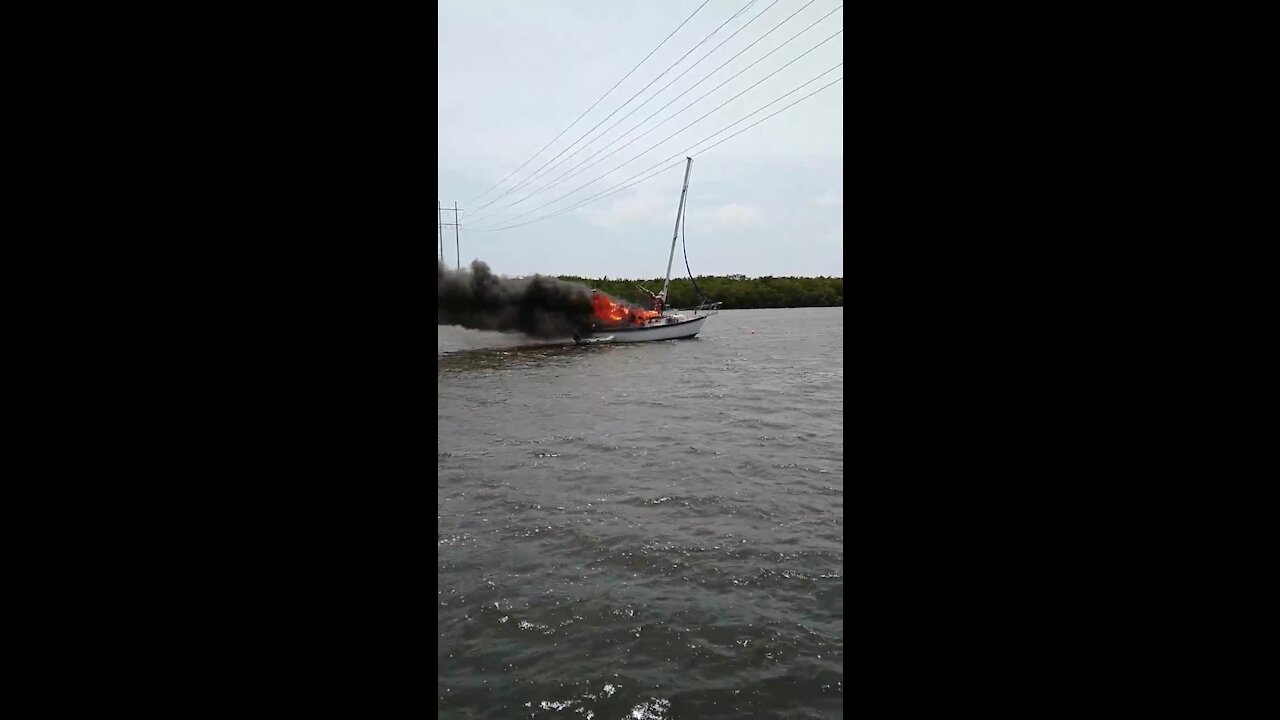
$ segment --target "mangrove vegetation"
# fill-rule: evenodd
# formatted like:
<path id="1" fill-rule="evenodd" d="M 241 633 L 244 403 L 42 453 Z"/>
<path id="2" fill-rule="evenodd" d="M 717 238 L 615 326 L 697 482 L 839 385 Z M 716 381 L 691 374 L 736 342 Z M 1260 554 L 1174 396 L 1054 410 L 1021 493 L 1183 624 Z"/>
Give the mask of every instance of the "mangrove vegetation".
<path id="1" fill-rule="evenodd" d="M 770 277 L 750 278 L 740 275 L 727 276 L 698 276 L 695 283 L 709 301 L 722 303 L 724 309 L 734 309 L 843 306 L 843 277 Z M 646 307 L 650 305 L 650 298 L 638 285 L 652 292 L 661 292 L 663 278 L 638 280 L 560 276 L 561 280 L 579 283 Z M 672 279 L 668 292 L 670 308 L 690 308 L 700 303 L 701 299 L 690 278 Z"/>

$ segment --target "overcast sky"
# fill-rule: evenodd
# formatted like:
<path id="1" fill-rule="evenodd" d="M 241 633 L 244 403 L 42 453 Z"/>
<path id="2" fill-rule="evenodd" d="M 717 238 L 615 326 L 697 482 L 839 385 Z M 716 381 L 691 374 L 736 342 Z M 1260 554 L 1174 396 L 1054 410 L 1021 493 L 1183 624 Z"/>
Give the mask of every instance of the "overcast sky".
<path id="1" fill-rule="evenodd" d="M 698 152 L 844 75 L 842 33 L 670 139 L 662 141 L 845 27 L 841 0 L 710 0 L 648 59 L 544 151 L 537 153 L 611 88 L 699 7 L 704 0 L 658 0 L 636 4 L 590 0 L 439 0 L 438 200 L 462 207 L 461 263 L 481 258 L 497 273 L 651 278 L 664 275 L 683 179 L 682 151 L 818 76 L 816 80 L 694 148 L 687 209 L 688 260 L 695 275 L 843 276 L 843 80 L 702 154 Z M 507 230 L 483 231 L 545 217 L 657 166 L 642 176 L 679 163 L 644 182 L 560 215 Z M 762 61 L 682 112 L 684 107 L 779 46 Z M 455 266 L 453 228 L 444 227 L 447 266 Z M 686 275 L 681 250 L 677 245 L 672 277 Z M 536 153 L 536 157 L 497 188 L 484 193 Z M 761 40 L 720 69 L 716 68 L 757 39 Z M 651 127 L 652 132 L 613 152 Z M 727 20 L 722 29 L 692 49 Z"/>

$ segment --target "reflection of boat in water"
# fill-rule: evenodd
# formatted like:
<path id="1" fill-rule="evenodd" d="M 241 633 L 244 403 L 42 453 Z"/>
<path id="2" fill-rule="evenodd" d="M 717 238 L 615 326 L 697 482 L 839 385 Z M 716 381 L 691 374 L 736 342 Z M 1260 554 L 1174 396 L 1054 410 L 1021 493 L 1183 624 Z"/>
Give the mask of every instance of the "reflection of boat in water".
<path id="1" fill-rule="evenodd" d="M 687 157 L 686 171 L 669 256 L 666 278 L 661 293 L 649 293 L 654 303 L 654 310 L 633 310 L 614 303 L 606 295 L 593 291 L 597 316 L 625 324 L 597 324 L 587 335 L 574 335 L 574 341 L 580 344 L 599 342 L 636 342 L 692 338 L 700 332 L 706 319 L 719 311 L 720 303 L 703 303 L 689 311 L 675 312 L 665 309 L 676 242 L 680 235 L 684 213 L 692 161 Z"/>

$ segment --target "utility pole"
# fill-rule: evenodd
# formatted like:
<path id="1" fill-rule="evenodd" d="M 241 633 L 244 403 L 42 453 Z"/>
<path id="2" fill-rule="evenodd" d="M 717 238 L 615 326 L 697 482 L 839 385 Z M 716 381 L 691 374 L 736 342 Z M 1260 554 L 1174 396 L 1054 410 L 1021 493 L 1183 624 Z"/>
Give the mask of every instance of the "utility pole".
<path id="1" fill-rule="evenodd" d="M 440 241 L 441 259 L 443 262 L 443 243 L 442 230 L 443 226 L 451 225 L 455 227 L 455 248 L 457 268 L 460 269 L 460 240 L 459 229 L 460 225 L 459 216 L 460 211 L 455 200 L 455 206 L 452 210 L 455 214 L 455 222 L 451 223 L 444 223 L 439 219 L 439 215 L 442 210 L 440 201 L 438 199 L 438 226 L 440 230 Z"/>

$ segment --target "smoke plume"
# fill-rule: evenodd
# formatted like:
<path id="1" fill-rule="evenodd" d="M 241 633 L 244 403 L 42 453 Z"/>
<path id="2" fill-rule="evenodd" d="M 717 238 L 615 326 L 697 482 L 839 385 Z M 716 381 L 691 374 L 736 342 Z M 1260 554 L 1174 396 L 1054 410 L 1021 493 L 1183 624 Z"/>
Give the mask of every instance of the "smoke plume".
<path id="1" fill-rule="evenodd" d="M 562 338 L 589 331 L 594 320 L 594 308 L 590 290 L 582 285 L 542 276 L 512 279 L 494 275 L 486 263 L 476 259 L 468 270 L 450 271 L 438 260 L 438 325 L 459 325 L 470 329 L 523 333 L 531 336 L 547 338 Z"/>

